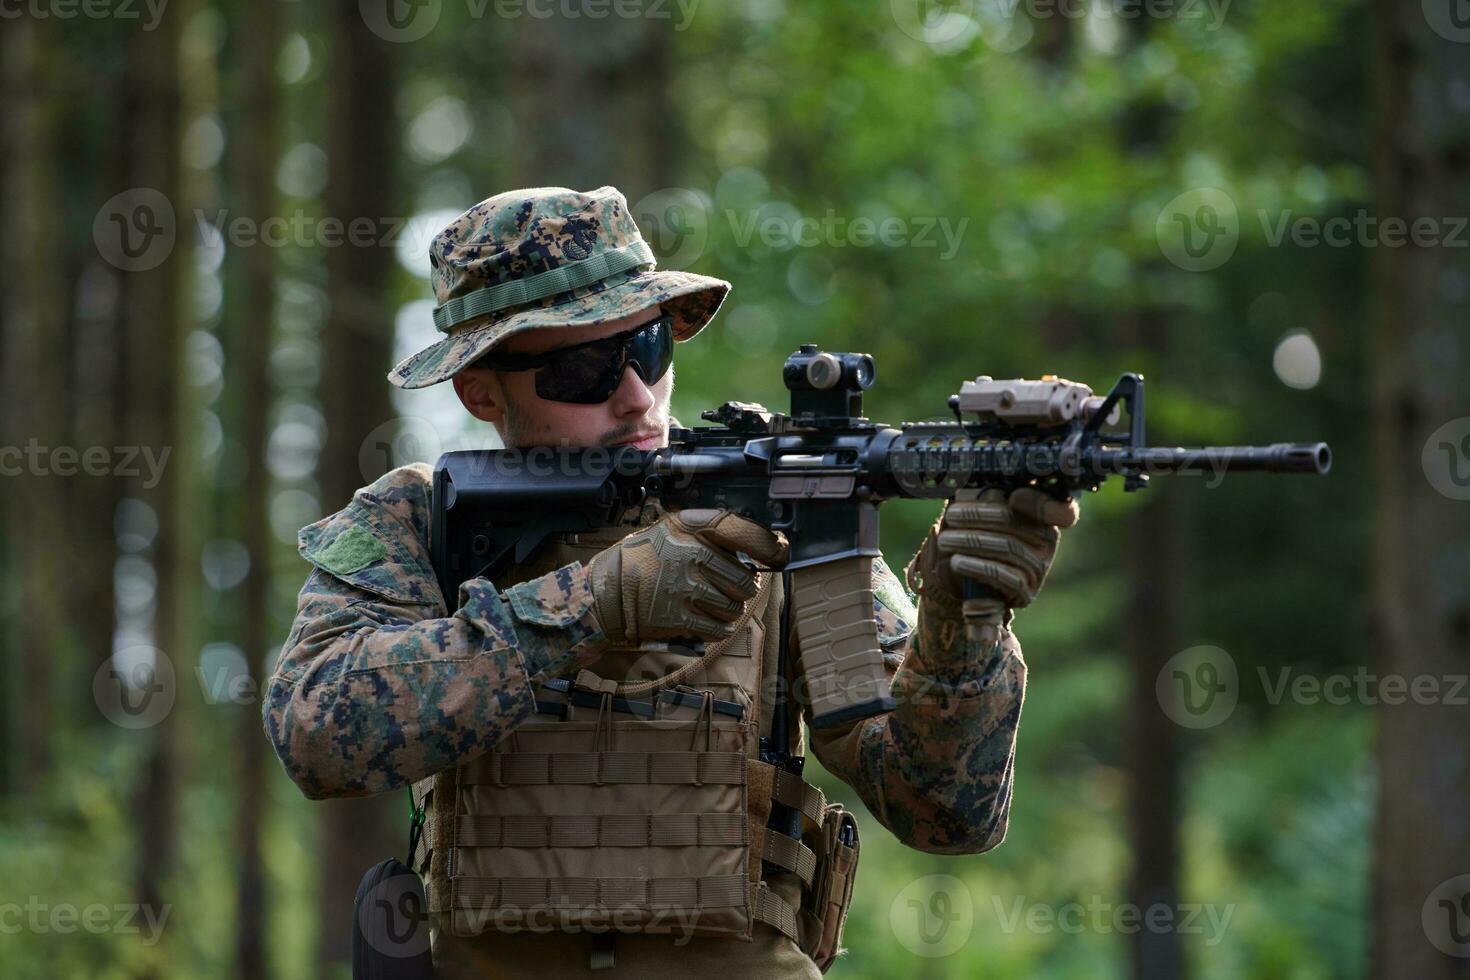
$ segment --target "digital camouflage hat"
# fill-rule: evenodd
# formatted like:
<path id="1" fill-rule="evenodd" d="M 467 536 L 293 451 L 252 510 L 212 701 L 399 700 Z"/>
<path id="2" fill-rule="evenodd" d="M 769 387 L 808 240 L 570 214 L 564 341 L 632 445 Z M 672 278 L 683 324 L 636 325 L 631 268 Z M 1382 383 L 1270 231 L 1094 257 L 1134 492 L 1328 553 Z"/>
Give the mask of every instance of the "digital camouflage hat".
<path id="1" fill-rule="evenodd" d="M 419 388 L 447 380 L 512 334 L 533 328 L 600 324 L 658 304 L 674 317 L 675 340 L 688 340 L 714 316 L 731 285 L 723 280 L 679 271 L 655 271 L 655 256 L 642 238 L 622 193 L 608 185 L 586 193 L 555 187 L 514 190 L 483 200 L 450 223 L 430 244 L 431 279 L 436 297 L 435 325 L 446 337 L 400 362 L 388 375 L 390 381 L 403 388 Z"/>

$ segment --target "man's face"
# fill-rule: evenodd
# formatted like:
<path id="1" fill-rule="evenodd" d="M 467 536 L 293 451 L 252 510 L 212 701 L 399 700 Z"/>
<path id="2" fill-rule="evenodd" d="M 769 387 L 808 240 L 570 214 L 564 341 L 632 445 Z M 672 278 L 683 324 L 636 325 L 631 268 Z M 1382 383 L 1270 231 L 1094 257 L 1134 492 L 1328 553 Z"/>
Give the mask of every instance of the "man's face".
<path id="1" fill-rule="evenodd" d="M 673 366 L 652 386 L 646 385 L 631 365 L 625 366 L 621 383 L 605 403 L 588 405 L 552 401 L 541 398 L 534 389 L 535 370 L 513 371 L 471 367 L 463 369 L 452 379 L 457 394 L 471 415 L 495 425 L 507 447 L 554 446 L 607 446 L 635 442 L 641 450 L 666 446 L 669 424 L 669 402 L 673 387 Z M 656 306 L 596 326 L 535 328 L 510 337 L 496 348 L 516 354 L 537 354 L 618 334 L 658 318 L 662 311 Z"/>

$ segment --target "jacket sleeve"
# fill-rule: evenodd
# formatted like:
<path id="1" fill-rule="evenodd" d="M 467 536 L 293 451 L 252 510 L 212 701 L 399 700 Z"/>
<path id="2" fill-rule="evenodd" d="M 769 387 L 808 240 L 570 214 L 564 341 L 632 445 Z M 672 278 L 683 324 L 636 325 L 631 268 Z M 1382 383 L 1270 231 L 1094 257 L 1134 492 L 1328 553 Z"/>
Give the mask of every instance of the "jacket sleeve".
<path id="1" fill-rule="evenodd" d="M 957 610 L 946 610 L 926 597 L 917 608 L 892 572 L 879 559 L 874 566 L 875 605 L 896 709 L 843 727 L 811 733 L 811 748 L 823 766 L 854 788 L 873 815 L 902 842 L 921 851 L 943 854 L 979 853 L 998 845 L 1005 836 L 1013 786 L 1015 740 L 1025 688 L 1026 668 L 1018 641 L 1007 626 L 999 648 L 967 661 L 962 620 Z"/>
<path id="2" fill-rule="evenodd" d="M 580 654 L 603 641 L 592 614 L 585 569 L 575 563 L 501 593 L 484 577 L 463 584 L 454 613 L 448 614 L 429 565 L 423 529 L 390 493 L 374 493 L 378 485 L 359 491 L 350 507 L 302 531 L 299 551 L 315 566 L 300 593 L 296 618 L 266 691 L 263 707 L 265 728 L 287 773 L 308 798 L 365 796 L 401 787 L 485 752 L 534 711 L 533 678 L 574 671 Z"/>

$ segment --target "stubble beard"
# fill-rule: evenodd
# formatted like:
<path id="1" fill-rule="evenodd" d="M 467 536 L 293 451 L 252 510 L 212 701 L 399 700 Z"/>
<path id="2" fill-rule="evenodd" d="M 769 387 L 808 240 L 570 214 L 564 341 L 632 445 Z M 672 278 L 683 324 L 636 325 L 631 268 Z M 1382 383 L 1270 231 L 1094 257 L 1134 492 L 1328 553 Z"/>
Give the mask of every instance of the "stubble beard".
<path id="1" fill-rule="evenodd" d="M 538 445 L 548 445 L 558 448 L 572 445 L 568 436 L 552 439 L 535 431 L 534 409 L 529 410 L 508 396 L 504 411 L 505 429 L 500 433 L 505 448 L 532 448 Z M 616 442 L 627 439 L 650 428 L 656 429 L 665 440 L 670 424 L 670 405 L 674 382 L 673 368 L 671 364 L 666 376 L 668 380 L 668 391 L 660 409 L 657 405 L 653 414 L 615 427 L 600 435 L 591 445 L 607 447 Z"/>

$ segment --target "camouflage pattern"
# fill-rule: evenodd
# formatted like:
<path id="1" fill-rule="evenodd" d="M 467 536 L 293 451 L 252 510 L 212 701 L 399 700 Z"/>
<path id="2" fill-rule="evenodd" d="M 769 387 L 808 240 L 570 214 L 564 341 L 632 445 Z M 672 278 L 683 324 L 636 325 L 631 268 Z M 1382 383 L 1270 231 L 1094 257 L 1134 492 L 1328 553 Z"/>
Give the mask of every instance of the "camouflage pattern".
<path id="1" fill-rule="evenodd" d="M 431 279 L 438 305 L 490 287 L 583 261 L 643 239 L 621 193 L 611 186 L 583 193 L 559 187 L 512 190 L 482 201 L 451 222 L 430 244 Z M 512 334 L 537 327 L 590 325 L 606 322 L 658 305 L 674 316 L 675 340 L 688 340 L 714 316 L 731 286 L 723 280 L 679 271 L 657 271 L 651 263 L 609 276 L 589 285 L 494 312 L 448 329 L 449 336 L 399 363 L 387 376 L 392 383 L 410 389 L 443 382 Z"/>
<path id="2" fill-rule="evenodd" d="M 461 589 L 459 610 L 449 615 L 436 587 L 427 552 L 431 469 L 424 463 L 396 469 L 357 494 L 349 507 L 301 532 L 301 552 L 316 565 L 301 592 L 296 620 L 268 688 L 264 712 L 267 730 L 290 777 L 312 798 L 365 795 L 406 785 L 481 754 L 534 711 L 533 676 L 571 676 L 606 644 L 595 624 L 583 569 L 572 565 L 512 589 L 503 599 L 486 579 L 473 579 Z M 878 820 L 906 844 L 933 853 L 975 853 L 1001 842 L 1009 812 L 1014 744 L 1025 682 L 1025 665 L 1013 633 L 1003 626 L 1000 643 L 978 649 L 967 643 L 959 611 L 924 597 L 918 609 L 885 563 L 874 562 L 874 604 L 897 708 L 887 714 L 811 736 L 811 747 L 822 764 L 852 786 Z M 354 528 L 377 539 L 383 554 L 359 565 L 375 548 L 331 549 Z"/>
<path id="3" fill-rule="evenodd" d="M 885 652 L 896 709 L 846 728 L 811 732 L 811 750 L 828 770 L 854 788 L 875 818 L 906 845 L 931 854 L 970 854 L 989 850 L 1004 840 L 1010 811 L 1016 734 L 1025 687 L 1026 668 L 1016 636 L 1005 628 L 1000 645 L 973 652 L 966 645 L 963 621 L 924 597 L 917 606 L 917 625 L 903 644 Z"/>
<path id="4" fill-rule="evenodd" d="M 265 727 L 288 774 L 309 798 L 365 796 L 408 785 L 491 747 L 534 711 L 533 678 L 569 675 L 598 656 L 606 644 L 593 619 L 584 567 L 563 568 L 511 589 L 507 600 L 482 578 L 462 586 L 456 612 L 448 616 L 431 569 L 427 549 L 431 468 L 420 464 L 397 469 L 357 493 L 348 508 L 301 531 L 298 550 L 316 565 L 300 594 L 296 619 L 268 687 L 263 708 Z"/>

